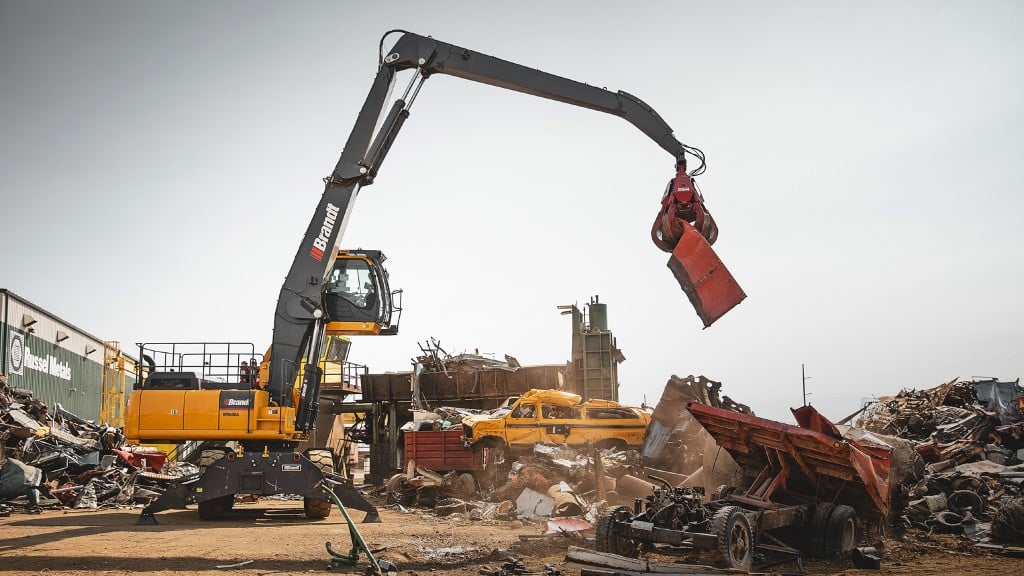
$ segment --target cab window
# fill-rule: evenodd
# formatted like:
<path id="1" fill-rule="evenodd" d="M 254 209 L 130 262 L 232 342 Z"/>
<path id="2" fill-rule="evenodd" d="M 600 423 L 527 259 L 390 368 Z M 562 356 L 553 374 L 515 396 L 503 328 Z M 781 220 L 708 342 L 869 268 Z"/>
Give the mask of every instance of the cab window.
<path id="1" fill-rule="evenodd" d="M 511 413 L 511 418 L 534 418 L 536 411 L 535 405 L 531 403 L 519 404 Z"/>
<path id="2" fill-rule="evenodd" d="M 638 418 L 637 414 L 632 410 L 628 408 L 623 408 L 607 407 L 605 408 L 594 408 L 587 410 L 588 418 L 593 419 L 634 419 Z"/>
<path id="3" fill-rule="evenodd" d="M 541 409 L 542 418 L 547 419 L 558 419 L 562 420 L 569 419 L 579 419 L 579 409 L 575 407 L 565 406 L 543 405 Z"/>
<path id="4" fill-rule="evenodd" d="M 327 280 L 327 293 L 340 296 L 360 308 L 370 309 L 377 305 L 377 295 L 375 279 L 369 265 L 365 260 L 358 258 L 343 258 L 337 260 Z"/>

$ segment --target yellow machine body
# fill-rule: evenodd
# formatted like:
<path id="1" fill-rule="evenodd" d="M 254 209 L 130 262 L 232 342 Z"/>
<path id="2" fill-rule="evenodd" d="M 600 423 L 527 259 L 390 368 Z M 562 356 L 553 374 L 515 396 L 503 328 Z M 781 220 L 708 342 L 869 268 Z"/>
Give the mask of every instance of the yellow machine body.
<path id="1" fill-rule="evenodd" d="M 134 391 L 129 398 L 125 431 L 126 437 L 134 441 L 147 442 L 180 442 L 198 440 L 243 441 L 247 440 L 266 441 L 297 440 L 294 425 L 294 408 L 270 405 L 268 392 L 261 390 L 178 390 L 144 389 Z M 248 399 L 241 398 L 244 394 Z"/>
<path id="2" fill-rule="evenodd" d="M 269 374 L 269 349 L 257 368 L 250 368 L 252 381 L 240 375 L 235 383 L 224 383 L 183 374 L 178 378 L 165 378 L 162 383 L 145 378 L 139 387 L 129 395 L 125 419 L 125 434 L 130 441 L 175 443 L 200 440 L 233 441 L 300 441 L 305 439 L 306 433 L 295 428 L 295 408 L 298 404 L 305 363 L 301 361 L 292 391 L 292 406 L 281 406 L 271 400 L 266 387 Z M 350 338 L 342 336 L 327 336 L 319 361 L 325 384 L 339 384 L 351 345 Z"/>

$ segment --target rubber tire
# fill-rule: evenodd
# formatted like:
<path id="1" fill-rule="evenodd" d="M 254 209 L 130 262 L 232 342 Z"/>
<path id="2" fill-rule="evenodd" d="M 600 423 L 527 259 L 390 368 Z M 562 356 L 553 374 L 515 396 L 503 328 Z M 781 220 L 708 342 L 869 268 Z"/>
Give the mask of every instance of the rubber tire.
<path id="1" fill-rule="evenodd" d="M 197 505 L 199 517 L 203 520 L 217 520 L 222 518 L 226 512 L 230 509 L 227 505 L 229 501 L 233 503 L 234 495 L 223 496 L 200 502 Z"/>
<path id="2" fill-rule="evenodd" d="M 472 474 L 468 473 L 462 473 L 456 477 L 452 483 L 452 488 L 454 489 L 456 497 L 461 499 L 470 500 L 474 497 L 477 491 L 477 486 L 476 481 Z"/>
<path id="3" fill-rule="evenodd" d="M 323 500 L 307 496 L 303 500 L 305 517 L 309 519 L 323 519 L 330 516 L 334 503 L 330 500 Z M 333 454 L 330 450 L 310 450 L 306 453 L 306 457 L 325 474 L 334 474 Z"/>
<path id="4" fill-rule="evenodd" d="M 949 510 L 962 515 L 967 512 L 978 513 L 984 510 L 984 500 L 975 492 L 971 490 L 957 490 L 947 497 L 947 506 Z"/>
<path id="5" fill-rule="evenodd" d="M 606 552 L 628 557 L 637 557 L 639 553 L 639 547 L 634 540 L 616 535 L 616 523 L 632 520 L 632 512 L 630 508 L 625 506 L 619 506 L 598 518 L 595 530 L 595 549 L 600 552 Z"/>
<path id="6" fill-rule="evenodd" d="M 396 473 L 387 480 L 385 484 L 385 501 L 387 505 L 396 504 L 403 506 L 409 505 L 414 501 L 416 491 L 412 490 L 406 490 L 405 485 L 409 478 L 408 474 L 402 473 Z"/>
<path id="7" fill-rule="evenodd" d="M 626 442 L 620 439 L 609 439 L 607 440 L 603 440 L 597 443 L 595 447 L 600 450 L 610 450 L 617 453 L 628 451 L 628 446 Z"/>
<path id="8" fill-rule="evenodd" d="M 712 494 L 713 500 L 720 500 L 726 498 L 735 492 L 735 487 L 725 484 L 721 484 Z"/>
<path id="9" fill-rule="evenodd" d="M 749 571 L 752 565 L 754 552 L 754 546 L 753 537 L 749 522 L 743 509 L 737 506 L 725 506 L 717 511 L 711 519 L 711 533 L 717 536 L 718 542 L 714 553 L 716 565 L 726 568 Z"/>
<path id="10" fill-rule="evenodd" d="M 824 557 L 831 558 L 843 555 L 849 552 L 857 545 L 857 532 L 856 528 L 857 518 L 856 512 L 852 507 L 844 505 L 837 505 L 833 510 L 828 520 L 825 535 Z"/>
<path id="11" fill-rule="evenodd" d="M 816 557 L 825 557 L 826 537 L 826 529 L 828 525 L 829 519 L 835 507 L 833 504 L 826 502 L 820 502 L 814 507 L 808 529 L 808 537 L 805 551 L 809 554 Z"/>
<path id="12" fill-rule="evenodd" d="M 405 481 L 409 479 L 409 475 L 402 473 L 397 473 L 388 479 L 385 485 L 385 492 L 395 492 L 400 490 Z"/>

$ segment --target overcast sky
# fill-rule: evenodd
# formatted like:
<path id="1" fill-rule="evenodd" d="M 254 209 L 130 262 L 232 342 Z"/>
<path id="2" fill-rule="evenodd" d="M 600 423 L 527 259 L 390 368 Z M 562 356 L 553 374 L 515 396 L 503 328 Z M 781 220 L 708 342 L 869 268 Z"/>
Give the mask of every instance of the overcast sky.
<path id="1" fill-rule="evenodd" d="M 357 339 L 351 358 L 378 372 L 407 370 L 421 343 L 434 336 L 451 353 L 513 354 L 524 364 L 562 363 L 570 358 L 570 323 L 555 307 L 600 297 L 626 362 L 620 366 L 621 400 L 655 402 L 671 375 L 701 374 L 724 383 L 724 392 L 766 417 L 791 421 L 788 409 L 801 403 L 801 364 L 806 364 L 809 400 L 835 420 L 859 408 L 862 399 L 981 375 L 1016 380 L 1024 371 L 1023 175 L 1024 5 L 1019 2 L 428 2 L 172 2 L 0 0 L 0 286 L 133 353 L 135 342 L 181 340 L 269 342 L 280 286 L 374 76 L 381 35 L 396 27 L 645 100 L 673 127 L 677 139 L 705 150 L 709 169 L 697 182 L 721 230 L 716 249 L 749 297 L 706 331 L 648 235 L 673 169 L 673 158 L 621 118 L 445 76 L 429 78 L 375 183 L 360 193 L 342 245 L 384 250 L 394 286 L 406 289 L 400 336 Z"/>

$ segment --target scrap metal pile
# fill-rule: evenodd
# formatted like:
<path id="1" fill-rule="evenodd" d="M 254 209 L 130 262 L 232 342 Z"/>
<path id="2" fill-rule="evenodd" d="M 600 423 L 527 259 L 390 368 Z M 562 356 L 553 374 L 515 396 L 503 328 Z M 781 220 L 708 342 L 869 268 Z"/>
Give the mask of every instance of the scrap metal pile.
<path id="1" fill-rule="evenodd" d="M 6 376 L 0 374 L 0 513 L 9 514 L 13 504 L 23 506 L 25 511 L 34 512 L 46 507 L 95 508 L 145 503 L 161 494 L 169 479 L 178 477 L 189 465 L 180 467 L 164 466 L 165 454 L 126 446 L 122 429 L 90 423 L 61 408 L 59 404 L 52 409 L 34 396 L 31 391 L 9 387 Z"/>
<path id="2" fill-rule="evenodd" d="M 995 379 L 964 381 L 954 379 L 939 386 L 924 390 L 904 390 L 895 396 L 882 398 L 865 408 L 854 425 L 870 432 L 895 436 L 914 442 L 917 452 L 926 464 L 923 478 L 914 485 L 904 487 L 909 502 L 901 517 L 905 526 L 939 532 L 962 534 L 986 547 L 999 544 L 1024 545 L 1024 493 L 1021 488 L 1024 477 L 1024 391 L 1018 381 L 1002 382 Z"/>
<path id="3" fill-rule="evenodd" d="M 475 470 L 470 467 L 475 461 L 467 456 L 457 461 L 467 463 L 464 469 L 442 474 L 413 461 L 407 469 L 391 478 L 385 487 L 388 503 L 403 510 L 407 507 L 430 508 L 439 515 L 462 513 L 474 519 L 519 520 L 548 523 L 549 533 L 576 533 L 593 529 L 601 512 L 611 506 L 632 505 L 636 499 L 644 499 L 666 483 L 704 488 L 704 483 L 719 479 L 726 462 L 731 460 L 726 453 L 717 457 L 719 464 L 714 472 L 701 473 L 706 441 L 713 442 L 686 410 L 686 402 L 696 401 L 746 414 L 752 413 L 748 407 L 720 394 L 721 383 L 701 377 L 680 378 L 672 376 L 658 405 L 642 451 L 587 448 L 536 442 L 530 454 L 521 456 L 495 479 L 491 470 Z M 459 434 L 461 419 L 483 413 L 500 416 L 509 411 L 508 405 L 490 411 L 442 406 L 432 411 L 415 411 L 416 419 L 403 427 L 403 432 L 444 431 Z M 735 473 L 734 464 L 725 474 Z M 456 461 L 449 452 L 447 461 Z"/>
<path id="4" fill-rule="evenodd" d="M 1024 480 L 1024 391 L 1017 382 L 953 381 L 929 390 L 907 390 L 864 408 L 853 426 L 832 423 L 809 406 L 794 410 L 796 425 L 757 418 L 749 407 L 721 395 L 722 384 L 701 376 L 673 377 L 667 382 L 639 451 L 580 449 L 540 442 L 512 464 L 511 473 L 488 485 L 478 469 L 440 473 L 412 464 L 385 487 L 392 505 L 434 508 L 436 515 L 465 514 L 468 518 L 539 522 L 547 535 L 580 537 L 585 533 L 606 544 L 603 549 L 623 556 L 651 542 L 679 544 L 676 540 L 690 538 L 697 545 L 721 546 L 703 541 L 716 525 L 714 519 L 723 509 L 758 526 L 747 541 L 759 550 L 772 549 L 752 535 L 782 527 L 774 549 L 825 557 L 860 552 L 865 567 L 879 559 L 855 545 L 891 532 L 923 530 L 964 535 L 982 548 L 1023 550 L 1024 512 L 1021 484 Z M 460 420 L 479 411 L 443 407 L 409 425 L 408 430 L 431 430 L 457 434 Z M 649 519 L 636 511 L 635 502 L 646 500 L 661 515 L 667 498 L 686 504 L 686 514 L 666 522 Z M 655 527 L 659 537 L 635 531 L 648 523 Z M 697 532 L 677 529 L 682 523 Z"/>
<path id="5" fill-rule="evenodd" d="M 601 510 L 611 504 L 632 503 L 634 499 L 649 494 L 656 484 L 642 479 L 644 472 L 643 460 L 637 451 L 578 449 L 537 442 L 532 454 L 522 456 L 512 464 L 510 472 L 495 485 L 488 487 L 479 481 L 482 475 L 456 471 L 441 474 L 411 463 L 405 471 L 390 478 L 384 489 L 388 503 L 406 513 L 410 507 L 431 509 L 438 516 L 462 515 L 473 520 L 519 520 L 545 524 L 547 534 L 575 534 L 592 529 Z"/>
<path id="6" fill-rule="evenodd" d="M 447 374 L 456 371 L 473 371 L 484 369 L 515 371 L 520 367 L 518 360 L 506 354 L 504 361 L 486 357 L 478 354 L 464 353 L 453 355 L 444 350 L 437 339 L 431 337 L 426 343 L 420 344 L 422 354 L 411 360 L 412 364 L 427 372 L 439 372 Z"/>

